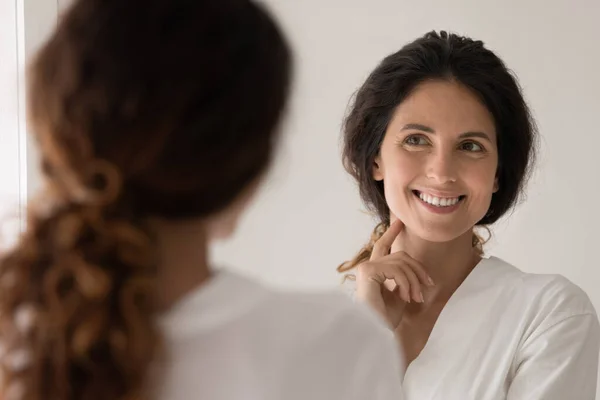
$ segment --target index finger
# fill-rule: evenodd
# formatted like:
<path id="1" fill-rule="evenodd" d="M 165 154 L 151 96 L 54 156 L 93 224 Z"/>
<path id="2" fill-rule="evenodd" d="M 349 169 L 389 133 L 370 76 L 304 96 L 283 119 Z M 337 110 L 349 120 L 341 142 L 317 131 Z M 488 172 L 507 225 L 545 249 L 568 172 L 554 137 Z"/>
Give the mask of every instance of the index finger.
<path id="1" fill-rule="evenodd" d="M 371 260 L 377 259 L 389 254 L 392 245 L 394 241 L 403 229 L 405 224 L 399 219 L 392 223 L 391 225 L 376 243 L 374 244 L 370 259 Z"/>

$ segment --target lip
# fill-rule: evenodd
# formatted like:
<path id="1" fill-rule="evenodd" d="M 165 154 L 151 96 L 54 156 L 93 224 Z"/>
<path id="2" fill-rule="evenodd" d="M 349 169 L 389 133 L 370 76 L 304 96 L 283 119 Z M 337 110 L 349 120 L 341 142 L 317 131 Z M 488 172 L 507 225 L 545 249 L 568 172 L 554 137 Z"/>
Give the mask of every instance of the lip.
<path id="1" fill-rule="evenodd" d="M 436 214 L 449 214 L 457 210 L 461 205 L 466 196 L 464 195 L 453 194 L 449 195 L 447 192 L 445 195 L 433 194 L 436 193 L 441 193 L 439 192 L 425 191 L 413 190 L 412 192 L 419 204 L 426 208 L 430 212 Z M 435 206 L 428 203 L 424 201 L 420 198 L 418 194 L 419 192 L 429 194 L 433 196 L 440 197 L 445 197 L 449 198 L 454 197 L 459 197 L 459 201 L 455 205 L 442 207 Z"/>

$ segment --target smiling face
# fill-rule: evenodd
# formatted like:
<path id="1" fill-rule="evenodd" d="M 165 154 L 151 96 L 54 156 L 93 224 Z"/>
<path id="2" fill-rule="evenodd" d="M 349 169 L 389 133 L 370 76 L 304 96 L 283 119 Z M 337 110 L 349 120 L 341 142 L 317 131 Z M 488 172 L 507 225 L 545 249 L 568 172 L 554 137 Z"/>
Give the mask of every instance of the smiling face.
<path id="1" fill-rule="evenodd" d="M 493 194 L 497 189 L 496 175 L 498 164 L 496 133 L 493 117 L 487 109 L 469 89 L 453 81 L 429 81 L 419 85 L 396 109 L 387 130 L 378 156 L 373 167 L 373 178 L 384 182 L 386 201 L 390 209 L 391 219 L 400 218 L 410 231 L 425 240 L 436 242 L 450 241 L 470 231 L 487 213 Z"/>

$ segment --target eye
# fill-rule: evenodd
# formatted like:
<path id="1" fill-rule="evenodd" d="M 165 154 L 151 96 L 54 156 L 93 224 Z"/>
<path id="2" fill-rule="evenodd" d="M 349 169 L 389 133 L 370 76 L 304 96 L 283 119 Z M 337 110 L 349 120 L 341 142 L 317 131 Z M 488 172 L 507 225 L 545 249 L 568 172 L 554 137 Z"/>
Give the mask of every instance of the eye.
<path id="1" fill-rule="evenodd" d="M 480 152 L 484 151 L 483 146 L 475 142 L 470 141 L 468 142 L 464 142 L 460 145 L 460 149 L 469 152 Z"/>
<path id="2" fill-rule="evenodd" d="M 413 146 L 421 146 L 429 144 L 427 140 L 424 136 L 420 135 L 410 135 L 405 138 L 403 143 L 406 145 Z"/>

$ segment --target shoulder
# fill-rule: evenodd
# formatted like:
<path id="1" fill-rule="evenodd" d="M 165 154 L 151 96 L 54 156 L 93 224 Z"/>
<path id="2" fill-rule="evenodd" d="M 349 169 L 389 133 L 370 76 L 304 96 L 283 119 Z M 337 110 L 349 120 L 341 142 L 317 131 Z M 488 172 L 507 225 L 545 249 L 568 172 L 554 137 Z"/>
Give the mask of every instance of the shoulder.
<path id="1" fill-rule="evenodd" d="M 253 307 L 253 311 L 246 314 L 241 324 L 245 333 L 245 341 L 253 344 L 253 350 L 260 354 L 261 363 L 267 363 L 270 370 L 277 371 L 277 385 L 290 397 L 290 393 L 302 394 L 302 398 L 359 399 L 402 399 L 401 376 L 402 372 L 400 350 L 392 332 L 379 317 L 364 305 L 354 303 L 341 292 L 301 292 L 281 291 L 263 287 L 261 302 Z"/>
<path id="2" fill-rule="evenodd" d="M 500 285 L 505 294 L 512 297 L 519 302 L 524 311 L 528 310 L 540 316 L 547 316 L 545 324 L 551 324 L 557 321 L 576 316 L 590 316 L 596 320 L 596 311 L 588 295 L 577 285 L 562 275 L 554 274 L 539 274 L 527 273 L 499 258 L 493 257 L 487 259 L 486 267 L 489 271 L 491 285 Z"/>
<path id="3" fill-rule="evenodd" d="M 253 381 L 262 382 L 274 398 L 300 399 L 321 398 L 351 400 L 358 399 L 401 399 L 400 362 L 397 345 L 392 333 L 378 317 L 363 305 L 354 303 L 340 292 L 302 292 L 280 291 L 238 274 L 224 273 L 190 296 L 161 321 L 169 342 L 176 348 L 185 348 L 183 357 L 193 357 L 195 349 L 201 349 L 202 359 L 207 361 L 209 352 L 223 364 L 231 377 L 252 376 Z"/>
<path id="4" fill-rule="evenodd" d="M 289 368 L 281 378 L 291 377 L 295 381 L 286 383 L 285 387 L 293 387 L 300 376 L 302 382 L 310 381 L 314 395 L 308 397 L 315 398 L 331 389 L 331 398 L 358 399 L 402 399 L 401 378 L 403 369 L 401 365 L 400 349 L 393 333 L 378 316 L 365 306 L 359 303 L 354 303 L 342 293 L 326 293 L 316 294 L 288 293 L 279 295 L 280 305 L 284 305 L 288 312 L 284 313 L 277 313 L 278 319 L 283 325 L 279 326 L 281 332 L 295 342 L 289 346 L 294 349 L 287 363 Z M 306 383 L 297 383 L 304 387 Z"/>
<path id="5" fill-rule="evenodd" d="M 566 307 L 575 313 L 596 313 L 588 295 L 577 285 L 562 275 L 554 274 L 540 274 L 528 273 L 523 271 L 511 264 L 497 257 L 490 257 L 486 262 L 486 268 L 495 279 L 491 282 L 504 282 L 505 285 L 510 285 L 518 292 L 543 303 L 547 303 L 557 307 Z"/>
<path id="6" fill-rule="evenodd" d="M 279 290 L 239 274 L 228 272 L 226 288 L 223 283 L 217 292 L 227 292 L 227 297 L 221 297 L 216 306 L 235 310 L 235 312 L 228 312 L 231 322 L 242 325 L 250 330 L 256 328 L 263 336 L 270 331 L 275 335 L 286 338 L 291 342 L 305 343 L 321 340 L 328 340 L 335 336 L 340 336 L 336 342 L 364 339 L 366 335 L 374 338 L 393 337 L 393 334 L 387 327 L 382 319 L 364 305 L 355 303 L 340 291 L 301 291 Z M 213 297 L 213 304 L 217 302 Z"/>

